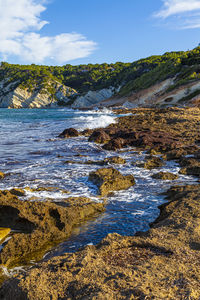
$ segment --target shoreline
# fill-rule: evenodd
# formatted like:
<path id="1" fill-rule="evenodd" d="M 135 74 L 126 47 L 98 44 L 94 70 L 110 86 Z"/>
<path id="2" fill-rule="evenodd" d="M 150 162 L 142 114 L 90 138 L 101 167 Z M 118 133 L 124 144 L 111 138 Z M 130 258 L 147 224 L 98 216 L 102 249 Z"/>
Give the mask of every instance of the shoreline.
<path id="1" fill-rule="evenodd" d="M 73 295 L 74 299 L 83 299 L 78 296 L 82 290 L 81 297 L 90 297 L 94 299 L 127 299 L 123 297 L 133 296 L 137 299 L 144 299 L 144 297 L 159 297 L 164 300 L 169 295 L 169 299 L 183 299 L 179 297 L 190 295 L 191 299 L 197 299 L 200 295 L 191 282 L 190 290 L 184 280 L 175 276 L 175 255 L 186 257 L 188 252 L 192 257 L 200 259 L 198 255 L 198 243 L 195 239 L 189 243 L 193 246 L 188 246 L 189 236 L 183 237 L 186 233 L 191 231 L 198 241 L 198 224 L 197 228 L 188 227 L 187 231 L 180 227 L 185 217 L 184 205 L 191 205 L 191 213 L 194 213 L 193 205 L 195 199 L 199 194 L 200 184 L 194 186 L 172 188 L 170 193 L 175 197 L 182 197 L 183 201 L 182 216 L 177 215 L 177 208 L 173 200 L 161 206 L 161 214 L 147 233 L 138 233 L 133 237 L 122 237 L 117 234 L 110 234 L 98 246 L 88 246 L 83 250 L 73 254 L 68 254 L 64 257 L 51 259 L 50 261 L 34 267 L 25 274 L 19 275 L 5 283 L 0 292 L 2 299 L 11 299 L 12 293 L 17 290 L 19 299 L 25 299 L 28 290 L 28 299 L 50 299 L 49 290 L 55 295 L 55 300 L 63 296 L 71 300 L 69 292 Z M 161 110 L 140 108 L 129 111 L 139 113 L 139 115 L 126 116 L 119 119 L 117 124 L 113 124 L 102 130 L 108 135 L 103 147 L 108 150 L 122 149 L 126 146 L 131 145 L 148 151 L 151 156 L 160 155 L 167 160 L 176 159 L 182 164 L 182 172 L 192 175 L 199 170 L 199 150 L 194 143 L 199 140 L 199 109 L 180 109 L 176 108 Z M 49 281 L 45 280 L 41 283 L 45 290 L 39 287 L 34 290 L 36 277 L 45 278 L 47 273 L 52 276 Z M 161 281 L 165 282 L 168 274 L 178 283 L 171 288 L 170 284 L 162 286 Z M 196 154 L 197 165 L 193 167 L 191 160 L 185 156 Z M 65 287 L 60 280 L 54 285 L 55 277 L 64 276 Z M 184 194 L 191 194 L 191 204 L 184 200 Z M 74 271 L 76 275 L 75 279 L 77 287 L 73 285 L 72 276 Z M 122 257 L 122 267 L 118 263 L 113 265 L 113 261 L 118 261 Z M 128 268 L 124 265 L 129 259 L 133 261 Z M 185 262 L 182 266 L 182 269 L 192 267 Z M 168 270 L 159 272 L 159 268 L 168 266 Z M 180 281 L 183 286 L 183 294 L 178 288 Z M 188 211 L 188 219 L 192 224 L 193 218 Z M 120 246 L 127 251 L 122 253 L 118 251 Z M 158 134 L 158 129 L 162 137 L 158 139 L 154 132 Z M 150 265 L 145 265 L 145 257 Z M 197 210 L 197 222 L 200 217 Z M 162 280 L 155 279 L 160 275 Z M 161 293 L 156 295 L 161 287 Z M 170 294 L 165 290 L 170 288 Z M 199 206 L 195 201 L 195 208 Z M 183 247 L 182 252 L 177 249 Z M 136 285 L 131 278 L 135 278 Z M 100 279 L 101 285 L 98 281 L 98 275 Z M 158 286 L 153 286 L 155 281 Z M 178 225 L 175 220 L 178 217 Z M 169 269 L 170 263 L 173 268 Z M 199 277 L 198 271 L 195 276 Z M 172 220 L 169 218 L 174 214 Z M 131 135 L 134 127 L 134 134 Z M 186 280 L 191 281 L 192 277 Z M 164 227 L 169 227 L 169 231 Z M 137 261 L 141 263 L 137 266 Z M 70 270 L 69 265 L 73 266 Z M 105 273 L 102 266 L 106 269 Z M 119 277 L 118 272 L 121 272 Z"/>

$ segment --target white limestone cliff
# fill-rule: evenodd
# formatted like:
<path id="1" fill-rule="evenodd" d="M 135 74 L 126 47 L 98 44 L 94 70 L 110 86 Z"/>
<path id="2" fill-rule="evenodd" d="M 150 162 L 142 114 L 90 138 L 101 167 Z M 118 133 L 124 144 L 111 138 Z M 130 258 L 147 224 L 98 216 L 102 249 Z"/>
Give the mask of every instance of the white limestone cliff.
<path id="1" fill-rule="evenodd" d="M 69 97 L 77 94 L 76 91 L 57 82 L 50 82 L 46 88 L 36 89 L 31 91 L 27 88 L 22 88 L 17 82 L 13 82 L 9 85 L 5 85 L 5 82 L 0 82 L 0 108 L 37 108 L 56 107 L 60 104 L 66 104 L 70 101 Z M 54 91 L 53 95 L 48 89 L 48 87 L 52 87 L 53 85 Z"/>
<path id="2" fill-rule="evenodd" d="M 86 95 L 77 97 L 72 106 L 72 108 L 80 108 L 89 107 L 99 103 L 100 102 L 111 97 L 115 93 L 115 89 L 112 87 L 108 88 L 110 89 L 104 89 L 96 91 L 89 91 Z"/>

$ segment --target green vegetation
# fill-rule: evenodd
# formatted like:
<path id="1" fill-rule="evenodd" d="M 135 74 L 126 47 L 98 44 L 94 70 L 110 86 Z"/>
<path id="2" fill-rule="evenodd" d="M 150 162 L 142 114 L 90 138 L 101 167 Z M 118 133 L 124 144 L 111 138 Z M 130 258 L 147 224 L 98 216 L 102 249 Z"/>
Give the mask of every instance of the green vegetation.
<path id="1" fill-rule="evenodd" d="M 131 92 L 136 91 L 147 88 L 153 85 L 166 79 L 175 77 L 174 83 L 168 90 L 168 91 L 172 90 L 177 87 L 182 85 L 200 79 L 200 46 L 190 51 L 184 52 L 174 52 L 166 53 L 161 56 L 152 56 L 145 59 L 140 60 L 132 64 L 136 70 L 135 74 L 135 78 L 129 81 L 124 85 L 120 91 L 120 95 L 125 95 Z"/>
<path id="2" fill-rule="evenodd" d="M 1 63 L 0 72 L 0 80 L 4 80 L 4 86 L 11 84 L 11 89 L 19 86 L 30 91 L 39 91 L 43 93 L 47 92 L 55 96 L 57 85 L 62 84 L 68 87 L 69 96 L 74 89 L 80 94 L 84 94 L 91 90 L 98 90 L 112 86 L 117 87 L 122 87 L 119 93 L 120 97 L 149 87 L 168 78 L 174 78 L 174 84 L 167 90 L 170 91 L 184 84 L 195 81 L 200 79 L 200 46 L 190 51 L 182 52 L 168 52 L 163 55 L 153 56 L 130 63 L 123 63 L 119 62 L 112 64 L 93 64 L 74 66 L 67 64 L 63 66 L 38 66 L 34 64 L 30 65 L 19 65 L 9 64 L 5 62 Z"/>
<path id="3" fill-rule="evenodd" d="M 94 65 L 90 64 L 86 65 L 72 66 L 68 64 L 61 67 L 57 66 L 38 66 L 33 64 L 31 65 L 12 65 L 2 61 L 0 71 L 0 80 L 6 79 L 6 86 L 12 82 L 18 82 L 21 88 L 27 88 L 30 90 L 37 88 L 43 88 L 47 86 L 49 81 L 57 81 L 71 88 L 79 91 L 79 93 L 85 93 L 91 90 L 96 90 L 104 88 L 111 86 L 115 86 L 119 84 L 118 79 L 119 73 L 131 64 L 126 63 L 104 64 L 96 64 Z"/>

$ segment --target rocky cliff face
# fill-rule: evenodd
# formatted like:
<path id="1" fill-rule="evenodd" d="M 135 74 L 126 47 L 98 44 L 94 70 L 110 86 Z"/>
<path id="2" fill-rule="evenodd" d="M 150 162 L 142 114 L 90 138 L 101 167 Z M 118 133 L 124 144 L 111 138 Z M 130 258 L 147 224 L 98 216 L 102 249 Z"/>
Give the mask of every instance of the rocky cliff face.
<path id="1" fill-rule="evenodd" d="M 38 87 L 33 89 L 27 88 L 22 87 L 18 82 L 14 82 L 7 84 L 5 80 L 0 83 L 0 107 L 3 108 L 51 108 L 61 106 L 69 106 L 73 108 L 78 108 L 89 107 L 98 103 L 106 99 L 111 97 L 114 93 L 114 88 L 104 89 L 97 91 L 90 91 L 84 95 L 80 95 L 77 91 L 58 82 L 50 81 L 46 87 Z"/>
<path id="2" fill-rule="evenodd" d="M 161 82 L 154 85 L 149 88 L 142 90 L 138 92 L 134 92 L 128 96 L 120 97 L 112 97 L 103 101 L 99 103 L 99 106 L 104 106 L 108 107 L 115 106 L 123 106 L 128 108 L 143 107 L 143 106 L 148 107 L 157 107 L 178 106 L 190 105 L 191 106 L 200 106 L 200 80 L 191 83 L 185 84 L 172 90 L 171 92 L 170 88 L 174 82 L 174 77 Z"/>
<path id="3" fill-rule="evenodd" d="M 104 89 L 97 91 L 89 91 L 86 95 L 77 97 L 77 98 L 74 102 L 72 106 L 74 108 L 78 108 L 89 107 L 95 105 L 104 100 L 109 98 L 114 95 L 115 89 L 112 87 L 108 88 L 110 89 Z"/>
<path id="4" fill-rule="evenodd" d="M 39 86 L 31 89 L 29 88 L 25 88 L 17 82 L 13 82 L 8 85 L 6 81 L 2 81 L 0 84 L 0 107 L 5 108 L 37 108 L 54 107 L 67 104 L 70 100 L 70 97 L 74 97 L 78 93 L 74 89 L 65 86 L 55 81 L 49 81 L 44 88 L 44 86 Z"/>
<path id="5" fill-rule="evenodd" d="M 0 82 L 0 108 L 51 108 L 61 106 L 68 106 L 74 108 L 87 108 L 96 106 L 101 107 L 123 106 L 128 108 L 141 107 L 143 106 L 152 107 L 156 106 L 163 107 L 174 105 L 183 105 L 185 104 L 193 106 L 200 106 L 200 80 L 177 87 L 171 91 L 170 88 L 174 82 L 174 78 L 170 78 L 154 85 L 150 87 L 123 97 L 115 96 L 117 91 L 114 87 L 112 87 L 95 91 L 90 91 L 83 95 L 79 94 L 77 91 L 58 82 L 50 81 L 46 87 L 39 87 L 32 89 L 23 87 L 17 82 L 12 82 L 6 85 L 4 81 Z"/>

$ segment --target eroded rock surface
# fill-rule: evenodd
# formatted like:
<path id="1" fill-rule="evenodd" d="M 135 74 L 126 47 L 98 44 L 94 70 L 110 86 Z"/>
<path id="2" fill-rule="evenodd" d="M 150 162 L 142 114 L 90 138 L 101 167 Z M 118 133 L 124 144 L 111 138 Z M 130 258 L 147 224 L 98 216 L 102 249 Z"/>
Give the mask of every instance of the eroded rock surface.
<path id="1" fill-rule="evenodd" d="M 92 142 L 94 142 L 102 144 L 109 141 L 110 140 L 110 136 L 103 130 L 102 129 L 100 130 L 94 130 L 90 137 L 89 136 L 89 141 Z"/>
<path id="2" fill-rule="evenodd" d="M 104 144 L 103 148 L 107 150 L 117 150 L 126 147 L 135 147 L 147 150 L 153 150 L 159 153 L 174 153 L 174 157 L 176 157 L 175 153 L 179 148 L 179 156 L 188 154 L 195 151 L 195 149 L 191 150 L 191 147 L 198 149 L 196 143 L 199 143 L 200 137 L 200 108 L 186 108 L 184 109 L 178 108 L 154 109 L 140 108 L 127 110 L 131 115 L 122 117 L 118 119 L 118 123 L 109 125 L 104 131 L 110 136 L 110 140 Z"/>
<path id="3" fill-rule="evenodd" d="M 76 129 L 72 128 L 68 128 L 64 130 L 59 136 L 61 138 L 66 138 L 75 137 L 79 136 L 79 133 Z"/>
<path id="4" fill-rule="evenodd" d="M 109 234 L 98 246 L 87 246 L 84 250 L 71 254 L 66 254 L 61 257 L 57 257 L 32 268 L 26 273 L 22 273 L 4 284 L 0 292 L 1 298 L 7 300 L 15 299 L 20 300 L 27 299 L 31 300 L 70 299 L 168 299 L 200 299 L 200 233 L 199 229 L 200 223 L 200 185 L 173 187 L 167 193 L 168 202 L 160 207 L 161 213 L 159 217 L 148 232 L 134 237 L 123 237 L 117 234 Z"/>
<path id="5" fill-rule="evenodd" d="M 16 232 L 12 234 L 12 238 L 9 240 L 0 253 L 0 259 L 1 263 L 7 266 L 11 266 L 17 263 L 25 262 L 27 258 L 29 261 L 31 256 L 36 257 L 40 257 L 49 246 L 69 236 L 74 225 L 78 224 L 94 214 L 102 212 L 104 209 L 103 203 L 93 203 L 90 199 L 82 197 L 77 197 L 69 198 L 62 202 L 56 202 L 56 203 L 48 201 L 44 202 L 40 202 L 36 201 L 32 202 L 23 200 L 19 200 L 17 196 L 13 195 L 10 191 L 0 191 L 0 227 L 5 227 L 10 228 Z"/>
<path id="6" fill-rule="evenodd" d="M 199 177 L 200 177 L 200 159 L 197 152 L 197 155 L 191 158 L 192 157 L 186 157 L 179 160 L 179 163 L 182 168 L 181 168 L 180 172 L 181 174 L 192 175 Z"/>
<path id="7" fill-rule="evenodd" d="M 99 193 L 102 197 L 108 194 L 112 191 L 126 189 L 134 185 L 135 183 L 134 177 L 131 175 L 125 175 L 127 176 L 122 175 L 119 171 L 113 168 L 103 168 L 90 173 L 89 176 L 89 180 L 90 180 L 99 187 Z"/>
<path id="8" fill-rule="evenodd" d="M 118 156 L 113 156 L 115 157 L 111 157 L 104 159 L 104 163 L 106 164 L 110 163 L 108 164 L 126 164 L 126 160 Z"/>
<path id="9" fill-rule="evenodd" d="M 168 172 L 161 172 L 157 173 L 151 176 L 154 177 L 152 178 L 163 180 L 173 180 L 178 179 L 178 175 Z"/>
<path id="10" fill-rule="evenodd" d="M 153 156 L 153 157 L 151 156 L 150 158 L 149 156 L 145 162 L 138 165 L 140 167 L 142 167 L 146 169 L 151 169 L 149 170 L 153 169 L 158 168 L 162 166 L 163 166 L 163 162 L 162 159 L 158 158 L 160 157 Z"/>

